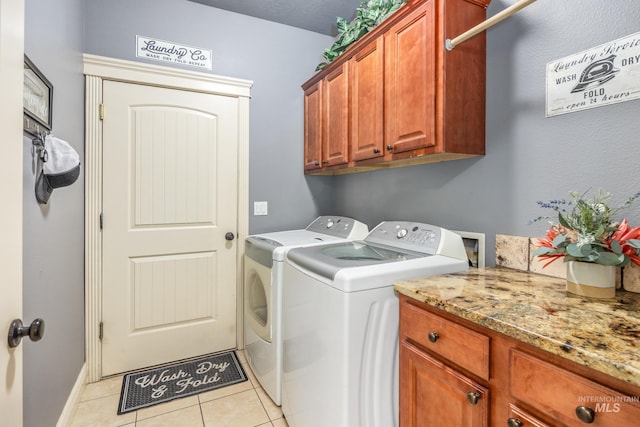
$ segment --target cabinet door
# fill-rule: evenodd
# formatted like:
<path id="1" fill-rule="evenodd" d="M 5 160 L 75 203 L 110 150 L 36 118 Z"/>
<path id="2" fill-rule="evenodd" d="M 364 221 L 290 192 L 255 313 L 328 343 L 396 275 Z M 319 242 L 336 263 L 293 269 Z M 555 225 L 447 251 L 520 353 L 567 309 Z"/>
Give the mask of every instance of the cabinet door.
<path id="1" fill-rule="evenodd" d="M 435 146 L 436 83 L 435 32 L 434 13 L 435 1 L 431 0 L 426 2 L 405 18 L 386 32 L 384 37 L 385 49 L 385 145 L 390 146 L 392 153 L 395 153 Z"/>
<path id="2" fill-rule="evenodd" d="M 305 90 L 304 95 L 304 130 L 305 134 L 304 139 L 305 143 L 304 148 L 304 172 L 321 169 L 322 143 L 322 80 Z"/>
<path id="3" fill-rule="evenodd" d="M 351 124 L 351 138 L 352 160 L 357 161 L 384 156 L 383 141 L 383 97 L 384 93 L 383 70 L 384 65 L 383 38 L 379 37 L 361 50 L 350 60 L 351 104 L 350 112 Z"/>
<path id="4" fill-rule="evenodd" d="M 323 166 L 334 166 L 347 163 L 348 159 L 349 135 L 348 121 L 349 93 L 348 64 L 346 61 L 341 67 L 328 74 L 324 81 L 324 104 L 325 108 L 324 112 L 323 147 Z"/>
<path id="5" fill-rule="evenodd" d="M 403 342 L 400 346 L 400 427 L 429 427 L 454 426 L 459 427 L 472 426 L 476 427 L 488 425 L 488 415 L 489 393 L 487 389 L 415 348 Z"/>

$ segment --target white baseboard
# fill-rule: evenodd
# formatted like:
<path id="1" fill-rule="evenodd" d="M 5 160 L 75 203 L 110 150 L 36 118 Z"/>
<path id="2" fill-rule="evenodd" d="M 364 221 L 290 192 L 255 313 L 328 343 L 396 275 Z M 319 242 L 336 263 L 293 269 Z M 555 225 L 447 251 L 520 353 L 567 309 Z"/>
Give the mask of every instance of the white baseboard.
<path id="1" fill-rule="evenodd" d="M 66 427 L 71 425 L 77 407 L 79 403 L 86 384 L 87 376 L 87 366 L 85 362 L 82 367 L 78 375 L 78 377 L 68 397 L 67 401 L 58 421 L 55 427 Z"/>

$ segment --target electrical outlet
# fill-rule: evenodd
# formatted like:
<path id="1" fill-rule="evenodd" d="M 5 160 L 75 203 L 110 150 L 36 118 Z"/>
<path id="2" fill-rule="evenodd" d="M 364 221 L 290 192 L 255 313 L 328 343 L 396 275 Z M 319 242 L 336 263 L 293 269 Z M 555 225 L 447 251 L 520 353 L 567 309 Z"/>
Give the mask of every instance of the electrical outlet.
<path id="1" fill-rule="evenodd" d="M 268 215 L 268 202 L 266 201 L 255 201 L 254 204 L 254 216 L 259 216 Z"/>

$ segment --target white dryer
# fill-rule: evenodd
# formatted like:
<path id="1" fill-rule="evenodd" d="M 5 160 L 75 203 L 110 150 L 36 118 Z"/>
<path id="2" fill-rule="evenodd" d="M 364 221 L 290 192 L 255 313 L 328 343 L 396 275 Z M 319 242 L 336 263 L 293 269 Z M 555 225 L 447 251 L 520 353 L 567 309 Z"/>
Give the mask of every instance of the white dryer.
<path id="1" fill-rule="evenodd" d="M 304 246 L 325 244 L 365 238 L 369 230 L 365 224 L 350 218 L 335 216 L 320 216 L 304 229 L 268 233 L 249 236 L 245 241 L 244 272 L 244 331 L 246 356 L 252 371 L 270 397 L 277 405 L 281 405 L 282 349 L 281 318 L 282 284 L 282 273 L 286 252 L 292 248 Z"/>
<path id="2" fill-rule="evenodd" d="M 394 221 L 380 223 L 363 241 L 346 242 L 289 250 L 284 268 L 283 311 L 283 372 L 282 409 L 290 427 L 390 427 L 398 425 L 398 345 L 399 303 L 393 289 L 394 281 L 468 270 L 468 260 L 461 237 L 453 232 L 427 224 Z"/>

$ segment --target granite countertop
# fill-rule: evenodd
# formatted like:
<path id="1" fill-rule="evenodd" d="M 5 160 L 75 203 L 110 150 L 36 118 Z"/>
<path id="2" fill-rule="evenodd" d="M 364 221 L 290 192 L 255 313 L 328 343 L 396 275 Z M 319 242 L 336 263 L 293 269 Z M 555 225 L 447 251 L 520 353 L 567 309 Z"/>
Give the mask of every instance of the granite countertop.
<path id="1" fill-rule="evenodd" d="M 593 369 L 640 387 L 640 294 L 618 290 L 614 299 L 594 299 L 568 294 L 565 290 L 565 280 L 533 273 L 501 267 L 470 269 L 466 272 L 395 282 L 394 289 L 402 294 L 516 339 Z"/>

